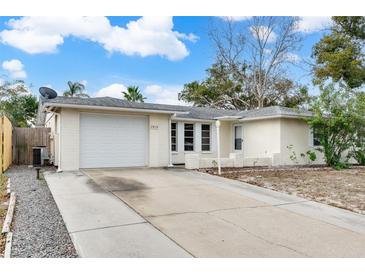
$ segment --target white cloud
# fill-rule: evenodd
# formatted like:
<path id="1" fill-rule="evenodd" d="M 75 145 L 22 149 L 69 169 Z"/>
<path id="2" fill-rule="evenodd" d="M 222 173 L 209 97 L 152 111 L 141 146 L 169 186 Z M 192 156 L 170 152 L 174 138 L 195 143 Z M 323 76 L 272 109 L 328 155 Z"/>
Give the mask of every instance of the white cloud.
<path id="1" fill-rule="evenodd" d="M 0 32 L 0 42 L 17 48 L 31 54 L 42 53 L 52 53 L 57 51 L 58 47 L 64 43 L 64 38 L 72 36 L 98 43 L 104 47 L 108 52 L 117 52 L 128 55 L 138 55 L 144 57 L 146 56 L 157 55 L 165 57 L 170 60 L 179 60 L 185 58 L 189 53 L 185 45 L 180 39 L 185 40 L 195 41 L 199 38 L 193 34 L 180 33 L 173 30 L 173 22 L 172 17 L 142 17 L 137 20 L 129 22 L 126 27 L 112 26 L 107 17 L 23 17 L 19 19 L 11 19 L 7 23 L 10 29 L 4 30 Z"/>
<path id="2" fill-rule="evenodd" d="M 16 79 L 22 79 L 27 77 L 27 75 L 24 69 L 24 65 L 23 64 L 20 60 L 16 59 L 11 59 L 13 60 L 8 60 L 3 62 L 2 64 L 2 68 L 8 73 L 11 78 Z"/>
<path id="3" fill-rule="evenodd" d="M 148 101 L 151 102 L 160 104 L 181 105 L 188 105 L 184 102 L 178 100 L 178 94 L 182 89 L 182 87 L 176 86 L 167 86 L 153 85 L 149 85 L 144 88 L 144 93 L 147 98 Z"/>
<path id="4" fill-rule="evenodd" d="M 298 31 L 306 33 L 310 33 L 317 32 L 329 27 L 331 24 L 331 17 L 313 17 L 305 16 L 300 18 L 298 26 Z"/>
<path id="5" fill-rule="evenodd" d="M 194 43 L 200 38 L 196 35 L 192 33 L 186 34 L 184 33 L 174 32 L 176 36 L 176 37 L 181 39 L 190 41 Z"/>
<path id="6" fill-rule="evenodd" d="M 262 40 L 267 39 L 267 41 L 268 43 L 272 43 L 276 41 L 277 37 L 276 33 L 270 29 L 266 26 L 251 26 L 250 29 L 251 33 L 254 37 L 259 39 Z"/>
<path id="7" fill-rule="evenodd" d="M 230 20 L 231 21 L 243 21 L 248 20 L 252 18 L 252 16 L 220 16 L 220 18 L 226 21 Z"/>
<path id="8" fill-rule="evenodd" d="M 122 99 L 124 98 L 122 92 L 127 90 L 127 88 L 125 85 L 118 83 L 114 83 L 110 85 L 101 89 L 95 93 L 94 97 L 112 97 L 120 99 Z"/>

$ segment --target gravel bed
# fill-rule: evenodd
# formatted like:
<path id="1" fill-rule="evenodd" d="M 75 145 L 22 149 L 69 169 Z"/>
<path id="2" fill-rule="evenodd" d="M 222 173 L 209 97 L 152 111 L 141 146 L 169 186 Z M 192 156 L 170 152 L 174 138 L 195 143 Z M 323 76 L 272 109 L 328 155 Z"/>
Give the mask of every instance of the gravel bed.
<path id="1" fill-rule="evenodd" d="M 11 190 L 16 192 L 17 197 L 14 220 L 13 221 L 13 239 L 11 257 L 35 257 L 39 258 L 50 257 L 77 257 L 77 254 L 56 204 L 48 187 L 45 181 L 36 179 L 36 171 L 32 168 L 25 166 L 12 166 L 5 174 L 11 178 Z"/>

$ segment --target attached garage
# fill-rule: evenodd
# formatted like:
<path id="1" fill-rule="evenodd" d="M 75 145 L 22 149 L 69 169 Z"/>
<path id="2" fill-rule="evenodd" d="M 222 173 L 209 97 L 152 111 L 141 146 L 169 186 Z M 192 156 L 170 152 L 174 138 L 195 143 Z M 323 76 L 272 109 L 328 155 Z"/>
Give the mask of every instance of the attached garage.
<path id="1" fill-rule="evenodd" d="M 80 168 L 120 167 L 136 167 L 148 165 L 148 129 L 147 116 L 121 115 L 82 113 L 80 115 Z"/>

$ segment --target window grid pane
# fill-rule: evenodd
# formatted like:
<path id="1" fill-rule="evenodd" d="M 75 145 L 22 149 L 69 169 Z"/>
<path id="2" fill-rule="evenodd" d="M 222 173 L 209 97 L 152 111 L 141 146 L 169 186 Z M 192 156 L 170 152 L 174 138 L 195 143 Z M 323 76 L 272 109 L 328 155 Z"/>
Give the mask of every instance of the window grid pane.
<path id="1" fill-rule="evenodd" d="M 235 137 L 234 142 L 234 146 L 235 150 L 242 150 L 242 141 L 243 143 L 242 134 L 242 127 L 240 126 L 235 126 L 234 129 L 234 135 Z"/>
<path id="2" fill-rule="evenodd" d="M 210 151 L 210 125 L 208 124 L 204 124 L 202 125 L 201 126 L 202 131 L 201 136 L 201 150 L 204 151 Z"/>
<path id="3" fill-rule="evenodd" d="M 242 139 L 240 138 L 236 138 L 235 141 L 235 150 L 241 150 L 242 148 Z"/>
<path id="4" fill-rule="evenodd" d="M 171 151 L 175 151 L 176 153 L 177 149 L 177 123 L 171 123 Z"/>
<path id="5" fill-rule="evenodd" d="M 184 150 L 187 151 L 194 151 L 194 125 L 192 124 L 184 124 Z"/>
<path id="6" fill-rule="evenodd" d="M 210 145 L 202 145 L 202 151 L 210 151 Z"/>

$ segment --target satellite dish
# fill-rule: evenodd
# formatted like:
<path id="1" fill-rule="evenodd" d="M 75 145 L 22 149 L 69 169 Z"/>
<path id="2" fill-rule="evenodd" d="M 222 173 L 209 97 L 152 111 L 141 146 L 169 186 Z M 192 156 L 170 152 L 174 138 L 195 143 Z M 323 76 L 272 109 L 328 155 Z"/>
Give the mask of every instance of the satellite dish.
<path id="1" fill-rule="evenodd" d="M 40 94 L 45 98 L 48 99 L 52 99 L 57 97 L 57 92 L 54 90 L 50 88 L 46 87 L 40 87 L 39 90 Z"/>

